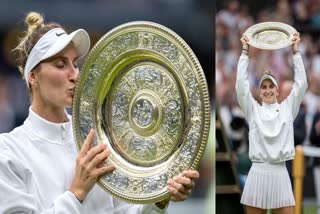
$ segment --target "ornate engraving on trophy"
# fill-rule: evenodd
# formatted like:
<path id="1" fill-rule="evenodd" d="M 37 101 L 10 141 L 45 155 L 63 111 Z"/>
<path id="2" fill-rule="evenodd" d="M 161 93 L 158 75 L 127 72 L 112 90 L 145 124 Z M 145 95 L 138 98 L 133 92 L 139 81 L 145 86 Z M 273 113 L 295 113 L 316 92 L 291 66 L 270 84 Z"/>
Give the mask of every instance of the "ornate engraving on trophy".
<path id="1" fill-rule="evenodd" d="M 139 43 L 138 42 L 138 47 L 142 48 L 146 48 L 151 49 L 152 47 L 153 40 L 155 35 L 152 33 L 144 32 L 140 32 L 142 33 L 138 33 Z"/>
<path id="2" fill-rule="evenodd" d="M 165 115 L 164 128 L 170 136 L 178 134 L 180 126 L 179 128 L 179 126 L 181 123 L 181 115 L 180 113 L 181 111 L 179 103 L 175 100 L 170 100 L 166 105 L 165 111 L 166 117 Z"/>
<path id="3" fill-rule="evenodd" d="M 145 139 L 137 137 L 134 137 L 129 143 L 128 151 L 132 156 L 133 158 L 149 161 L 153 160 L 156 155 L 156 149 L 157 149 L 154 141 L 150 139 Z"/>
<path id="4" fill-rule="evenodd" d="M 141 193 L 143 191 L 142 184 L 143 180 L 140 178 L 132 178 L 134 179 L 130 179 L 129 184 L 127 190 L 128 191 L 134 193 Z"/>
<path id="5" fill-rule="evenodd" d="M 125 190 L 129 185 L 129 179 L 124 175 L 123 174 L 116 171 L 113 171 L 113 172 L 106 175 L 104 177 L 108 183 L 113 186 L 120 189 Z"/>
<path id="6" fill-rule="evenodd" d="M 152 121 L 154 114 L 154 110 L 153 106 L 149 100 L 145 99 L 140 99 L 134 104 L 133 111 L 133 117 L 132 115 L 133 120 L 137 125 L 141 127 L 145 127 L 149 125 Z"/>
<path id="7" fill-rule="evenodd" d="M 208 127 L 205 117 L 208 113 L 208 104 L 203 104 L 204 97 L 208 100 L 205 85 L 201 80 L 202 70 L 191 50 L 178 36 L 162 27 L 155 24 L 140 22 L 136 24 L 131 24 L 111 31 L 99 41 L 83 67 L 85 68 L 80 77 L 79 111 L 77 111 L 79 135 L 83 138 L 81 144 L 92 127 L 98 132 L 93 144 L 106 143 L 112 148 L 112 153 L 105 164 L 115 164 L 117 169 L 99 180 L 101 186 L 115 195 L 127 201 L 148 203 L 153 202 L 159 195 L 163 198 L 167 193 L 167 181 L 191 166 L 194 162 L 199 163 L 197 152 L 202 151 L 203 145 L 202 138 Z"/>
<path id="8" fill-rule="evenodd" d="M 122 156 L 130 162 L 137 165 L 151 166 L 166 159 L 174 147 L 178 144 L 183 126 L 183 121 L 181 108 L 182 102 L 182 98 L 174 78 L 170 75 L 166 69 L 150 62 L 139 64 L 125 70 L 119 78 L 114 80 L 113 86 L 114 89 L 110 91 L 108 95 L 109 99 L 106 99 L 105 106 L 106 110 L 105 119 L 106 123 L 110 123 L 111 135 L 116 148 Z M 110 108 L 112 109 L 112 114 L 108 113 Z M 106 100 L 112 100 L 111 103 Z"/>
<path id="9" fill-rule="evenodd" d="M 142 84 L 149 87 L 153 89 L 155 89 L 161 86 L 162 82 L 162 75 L 160 70 L 155 67 L 147 66 L 141 66 L 143 67 L 138 67 L 135 73 L 135 80 L 136 80 L 138 84 Z"/>
<path id="10" fill-rule="evenodd" d="M 115 96 L 114 105 L 112 105 L 112 110 L 111 108 L 112 114 L 112 121 L 115 126 L 120 126 L 124 125 L 125 121 L 125 120 L 128 116 L 127 110 L 128 106 L 128 99 L 126 94 L 121 91 L 117 91 Z"/>
<path id="11" fill-rule="evenodd" d="M 164 174 L 150 178 L 144 179 L 142 186 L 143 190 L 143 191 L 145 194 L 155 192 L 153 191 L 158 191 L 166 187 L 167 185 L 167 178 L 165 174 Z"/>

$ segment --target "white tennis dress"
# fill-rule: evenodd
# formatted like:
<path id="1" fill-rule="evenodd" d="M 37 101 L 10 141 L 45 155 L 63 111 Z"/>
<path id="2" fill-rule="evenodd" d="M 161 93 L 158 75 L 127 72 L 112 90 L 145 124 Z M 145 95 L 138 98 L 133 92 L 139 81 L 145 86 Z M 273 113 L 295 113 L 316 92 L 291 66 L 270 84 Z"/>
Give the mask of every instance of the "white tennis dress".
<path id="1" fill-rule="evenodd" d="M 295 205 L 289 176 L 285 165 L 285 161 L 293 159 L 295 154 L 294 145 L 293 122 L 299 110 L 300 105 L 307 87 L 307 81 L 304 67 L 301 56 L 298 52 L 293 56 L 294 72 L 294 84 L 291 92 L 287 98 L 281 103 L 265 104 L 260 105 L 252 96 L 249 84 L 247 70 L 249 59 L 247 55 L 241 55 L 238 64 L 236 87 L 236 91 L 239 104 L 249 124 L 249 157 L 253 163 L 247 178 L 242 196 L 241 203 L 250 206 L 267 209 L 277 208 Z"/>

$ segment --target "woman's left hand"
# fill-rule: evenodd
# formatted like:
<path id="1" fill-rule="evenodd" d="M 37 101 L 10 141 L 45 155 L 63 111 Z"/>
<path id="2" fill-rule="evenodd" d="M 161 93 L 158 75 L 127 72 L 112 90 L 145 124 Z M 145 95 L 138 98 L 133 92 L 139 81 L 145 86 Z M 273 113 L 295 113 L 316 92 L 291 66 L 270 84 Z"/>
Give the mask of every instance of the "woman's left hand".
<path id="1" fill-rule="evenodd" d="M 293 44 L 292 45 L 293 52 L 295 53 L 299 51 L 298 46 L 301 40 L 300 35 L 300 33 L 298 32 L 294 34 L 292 40 Z"/>
<path id="2" fill-rule="evenodd" d="M 194 186 L 194 179 L 198 179 L 199 177 L 200 176 L 198 171 L 194 170 L 185 170 L 178 176 L 172 179 L 169 179 L 168 184 L 168 188 L 172 195 L 170 199 L 172 201 L 182 201 L 186 200 L 189 195 L 191 194 L 191 191 Z"/>
<path id="3" fill-rule="evenodd" d="M 168 189 L 172 194 L 170 198 L 171 201 L 183 201 L 187 199 L 187 198 L 191 193 L 191 191 L 194 186 L 194 179 L 198 179 L 200 176 L 198 171 L 194 170 L 185 170 L 179 175 L 178 176 L 168 180 Z M 168 205 L 169 201 L 170 200 L 166 200 L 158 202 L 156 204 L 159 208 L 163 209 Z"/>

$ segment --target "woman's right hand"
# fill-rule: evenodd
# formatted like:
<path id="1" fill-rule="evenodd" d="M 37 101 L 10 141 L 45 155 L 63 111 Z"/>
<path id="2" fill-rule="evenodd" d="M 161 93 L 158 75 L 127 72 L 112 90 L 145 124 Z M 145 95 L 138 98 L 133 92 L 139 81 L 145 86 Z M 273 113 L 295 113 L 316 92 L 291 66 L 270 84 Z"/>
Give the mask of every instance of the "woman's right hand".
<path id="1" fill-rule="evenodd" d="M 292 45 L 292 49 L 294 53 L 294 54 L 298 52 L 299 52 L 299 51 L 298 47 L 301 40 L 300 35 L 300 34 L 301 33 L 298 32 L 294 33 L 292 40 L 293 44 Z"/>
<path id="2" fill-rule="evenodd" d="M 242 44 L 242 48 L 246 50 L 248 50 L 249 46 L 248 44 L 249 40 L 247 36 L 243 35 L 240 40 Z"/>
<path id="3" fill-rule="evenodd" d="M 90 147 L 95 135 L 95 131 L 91 130 L 88 135 L 78 155 L 76 162 L 76 170 L 74 179 L 70 188 L 70 192 L 71 192 L 76 196 L 79 201 L 83 201 L 88 193 L 93 187 L 96 183 L 99 177 L 112 172 L 115 168 L 113 165 L 103 166 L 104 161 L 109 157 L 110 152 L 107 148 L 106 144 L 100 144 L 94 147 L 90 148 Z"/>

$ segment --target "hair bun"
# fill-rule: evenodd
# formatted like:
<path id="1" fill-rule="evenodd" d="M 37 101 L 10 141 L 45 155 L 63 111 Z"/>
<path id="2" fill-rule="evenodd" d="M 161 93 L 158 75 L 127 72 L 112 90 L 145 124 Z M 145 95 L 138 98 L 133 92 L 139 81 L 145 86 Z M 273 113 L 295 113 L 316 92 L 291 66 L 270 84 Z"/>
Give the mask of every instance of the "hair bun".
<path id="1" fill-rule="evenodd" d="M 271 75 L 271 71 L 267 70 L 265 70 L 263 74 L 264 75 Z"/>
<path id="2" fill-rule="evenodd" d="M 25 22 L 28 26 L 28 34 L 31 34 L 37 27 L 42 25 L 44 23 L 44 19 L 43 19 L 42 15 L 38 14 L 40 13 L 34 12 L 30 12 L 26 17 Z"/>

